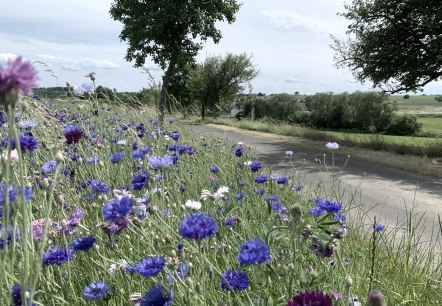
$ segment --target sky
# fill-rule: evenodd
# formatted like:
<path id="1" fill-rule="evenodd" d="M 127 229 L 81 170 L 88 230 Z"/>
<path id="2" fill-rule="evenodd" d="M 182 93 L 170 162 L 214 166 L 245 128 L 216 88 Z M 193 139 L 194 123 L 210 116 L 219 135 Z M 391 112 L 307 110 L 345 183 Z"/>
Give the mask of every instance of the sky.
<path id="1" fill-rule="evenodd" d="M 224 36 L 218 44 L 207 42 L 196 58 L 197 62 L 203 62 L 207 56 L 223 56 L 229 53 L 237 54 L 246 53 L 253 56 L 253 61 L 260 74 L 251 82 L 253 93 L 292 93 L 311 94 L 330 91 L 337 93 L 371 90 L 371 83 L 361 84 L 354 79 L 350 72 L 333 66 L 333 51 L 329 46 L 332 41 L 330 35 L 344 40 L 348 21 L 337 14 L 344 11 L 344 0 L 243 0 L 234 24 L 218 23 Z M 143 88 L 148 88 L 152 81 L 144 69 L 132 67 L 134 63 L 124 61 L 127 45 L 118 38 L 124 25 L 110 18 L 109 10 L 113 0 L 90 0 L 86 1 L 70 0 L 18 0 L 10 1 L 2 0 L 0 4 L 0 64 L 4 65 L 6 60 L 20 55 L 33 62 L 39 73 L 39 87 L 65 86 L 67 81 L 72 85 L 81 85 L 89 80 L 84 76 L 92 72 L 96 72 L 96 84 L 123 91 L 138 91 Z M 156 81 L 160 82 L 163 73 L 160 68 L 148 59 L 145 66 Z M 426 85 L 424 93 L 433 94 L 442 92 L 442 82 Z"/>

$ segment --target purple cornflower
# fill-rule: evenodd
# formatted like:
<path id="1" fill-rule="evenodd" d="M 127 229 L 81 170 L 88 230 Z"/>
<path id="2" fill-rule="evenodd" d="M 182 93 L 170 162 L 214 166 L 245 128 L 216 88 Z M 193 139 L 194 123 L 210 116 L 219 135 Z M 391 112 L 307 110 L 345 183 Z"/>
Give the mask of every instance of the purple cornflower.
<path id="1" fill-rule="evenodd" d="M 299 293 L 299 294 L 295 296 L 290 300 L 288 302 L 287 306 L 308 306 L 312 305 L 325 306 L 333 306 L 333 304 L 331 298 L 327 295 L 321 291 L 307 291 L 305 292 Z"/>
<path id="2" fill-rule="evenodd" d="M 79 143 L 81 139 L 85 134 L 83 127 L 77 125 L 74 125 L 70 126 L 65 126 L 64 129 L 64 133 L 66 144 Z"/>
<path id="3" fill-rule="evenodd" d="M 110 159 L 113 164 L 114 162 L 114 164 L 119 162 L 124 159 L 125 156 L 123 152 L 118 152 L 116 153 L 111 153 L 110 155 Z"/>
<path id="4" fill-rule="evenodd" d="M 55 172 L 56 167 L 56 163 L 57 164 L 55 160 L 52 160 L 47 162 L 42 165 L 42 170 L 43 174 L 50 174 L 54 172 Z"/>
<path id="5" fill-rule="evenodd" d="M 66 247 L 59 248 L 54 246 L 55 247 L 53 247 L 43 254 L 43 261 L 44 265 L 60 265 L 65 263 L 70 260 L 74 260 L 74 251 L 72 248 Z"/>
<path id="6" fill-rule="evenodd" d="M 72 244 L 74 250 L 77 251 L 82 250 L 80 251 L 86 250 L 92 247 L 95 242 L 96 242 L 96 238 L 93 236 L 89 236 L 85 237 L 81 237 L 73 239 Z"/>
<path id="7" fill-rule="evenodd" d="M 103 208 L 103 212 L 105 216 L 106 219 L 111 221 L 115 221 L 118 219 L 123 218 L 128 215 L 133 205 L 133 202 L 131 198 L 125 197 L 123 197 L 120 199 L 115 198 L 107 202 Z"/>
<path id="8" fill-rule="evenodd" d="M 21 93 L 25 95 L 29 95 L 32 94 L 32 88 L 36 86 L 36 83 L 38 79 L 37 72 L 29 61 L 23 61 L 21 55 L 13 60 L 8 60 L 6 69 L 0 66 L 0 96 L 6 94 L 15 88 Z"/>
<path id="9" fill-rule="evenodd" d="M 270 254 L 270 250 L 268 246 L 261 238 L 255 238 L 249 241 L 248 241 L 241 246 L 240 250 L 240 254 L 238 258 L 241 265 L 253 265 L 263 263 L 269 263 L 271 260 Z"/>
<path id="10" fill-rule="evenodd" d="M 281 214 L 287 214 L 288 212 L 287 208 L 285 206 L 278 202 L 275 202 L 271 204 L 271 208 L 272 210 L 277 212 Z"/>
<path id="11" fill-rule="evenodd" d="M 158 284 L 158 285 L 151 288 L 142 299 L 140 305 L 141 306 L 168 306 L 172 305 L 174 299 L 174 295 L 173 291 L 169 290 L 168 290 L 164 287 L 162 285 Z"/>
<path id="12" fill-rule="evenodd" d="M 33 301 L 31 305 L 29 302 L 29 300 L 28 297 L 26 303 L 25 303 L 22 302 L 22 297 L 21 293 L 22 287 L 20 284 L 14 284 L 11 291 L 12 304 L 10 305 L 15 306 L 20 306 L 24 305 L 29 306 L 34 306 L 38 305 L 34 302 Z M 30 293 L 31 292 L 29 285 L 26 290 L 26 293 Z"/>
<path id="13" fill-rule="evenodd" d="M 168 167 L 169 165 L 173 164 L 173 159 L 172 157 L 168 155 L 164 155 L 163 157 L 157 156 L 151 155 L 153 156 L 149 156 L 147 162 L 148 160 L 149 165 L 150 165 L 155 169 L 159 169 L 159 168 L 163 169 Z"/>
<path id="14" fill-rule="evenodd" d="M 130 225 L 129 224 L 128 218 L 119 218 L 104 227 L 110 234 L 114 234 L 115 235 L 119 234 Z"/>
<path id="15" fill-rule="evenodd" d="M 240 157 L 243 155 L 243 147 L 239 146 L 241 147 L 238 147 L 235 151 L 235 156 Z"/>
<path id="16" fill-rule="evenodd" d="M 144 171 L 143 173 L 134 175 L 133 179 L 132 177 L 131 183 L 132 189 L 136 190 L 140 190 L 144 188 L 145 187 L 150 176 L 150 174 L 149 173 Z"/>
<path id="17" fill-rule="evenodd" d="M 232 290 L 237 291 L 248 289 L 250 286 L 250 282 L 247 273 L 239 270 L 231 271 L 233 270 L 229 270 L 224 273 L 220 280 L 220 285 L 222 290 L 228 291 Z"/>
<path id="18" fill-rule="evenodd" d="M 34 136 L 30 135 L 20 135 L 19 137 L 20 145 L 23 151 L 34 151 L 38 149 L 38 142 L 36 138 Z"/>
<path id="19" fill-rule="evenodd" d="M 260 170 L 262 167 L 262 163 L 257 161 L 254 162 L 253 161 L 250 165 L 250 168 L 252 172 L 256 172 Z"/>
<path id="20" fill-rule="evenodd" d="M 195 213 L 188 216 L 181 221 L 181 234 L 183 238 L 199 240 L 215 235 L 217 232 L 217 226 L 215 221 L 212 216 L 201 213 Z"/>
<path id="21" fill-rule="evenodd" d="M 146 277 L 150 277 L 155 276 L 161 272 L 166 264 L 166 260 L 164 256 L 150 256 L 143 258 L 135 267 L 135 271 L 141 274 Z"/>
<path id="22" fill-rule="evenodd" d="M 277 180 L 277 184 L 287 184 L 288 182 L 288 178 L 286 177 L 279 177 Z"/>
<path id="23" fill-rule="evenodd" d="M 238 193 L 240 194 L 236 194 L 235 196 L 237 200 L 242 200 L 248 196 L 244 193 Z"/>
<path id="24" fill-rule="evenodd" d="M 385 230 L 385 226 L 381 224 L 374 224 L 373 227 L 375 231 L 380 232 L 384 231 Z"/>
<path id="25" fill-rule="evenodd" d="M 76 232 L 79 224 L 81 220 L 84 216 L 84 210 L 82 209 L 77 207 L 73 213 L 68 217 L 66 221 L 66 226 L 63 228 L 63 232 L 67 235 L 71 235 Z"/>
<path id="26" fill-rule="evenodd" d="M 255 182 L 261 184 L 266 183 L 269 179 L 270 178 L 266 175 L 260 175 L 255 178 Z"/>
<path id="27" fill-rule="evenodd" d="M 111 291 L 111 286 L 108 284 L 104 282 L 94 282 L 84 288 L 83 291 L 83 295 L 85 299 L 94 300 L 105 300 L 108 298 Z"/>
<path id="28" fill-rule="evenodd" d="M 89 183 L 90 187 L 95 191 L 101 193 L 107 193 L 109 190 L 110 192 L 111 187 L 106 185 L 105 182 L 99 179 L 95 180 L 90 180 Z"/>

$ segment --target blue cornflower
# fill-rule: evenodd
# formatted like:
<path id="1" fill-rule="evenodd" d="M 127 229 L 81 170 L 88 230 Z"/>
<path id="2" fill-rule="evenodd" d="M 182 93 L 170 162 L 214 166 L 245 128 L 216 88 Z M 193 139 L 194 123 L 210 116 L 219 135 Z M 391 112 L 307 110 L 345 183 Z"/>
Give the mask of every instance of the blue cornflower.
<path id="1" fill-rule="evenodd" d="M 243 147 L 239 146 L 241 147 L 238 147 L 235 151 L 235 156 L 240 157 L 243 155 Z"/>
<path id="2" fill-rule="evenodd" d="M 168 166 L 173 164 L 173 159 L 172 157 L 168 155 L 164 155 L 163 157 L 157 156 L 153 156 L 153 155 L 148 157 L 148 162 L 152 167 L 156 169 L 161 168 L 163 169 L 168 167 Z"/>
<path id="3" fill-rule="evenodd" d="M 286 177 L 279 177 L 277 180 L 277 184 L 287 184 L 288 182 L 288 178 Z"/>
<path id="4" fill-rule="evenodd" d="M 24 305 L 28 306 L 30 305 L 34 306 L 38 305 L 34 302 L 33 301 L 31 305 L 29 302 L 29 300 L 28 297 L 26 303 L 25 303 L 22 302 L 22 297 L 21 293 L 22 287 L 20 284 L 14 284 L 11 291 L 12 304 L 10 305 L 15 306 L 20 306 Z M 30 287 L 28 286 L 26 290 L 28 294 L 30 291 Z"/>
<path id="5" fill-rule="evenodd" d="M 285 206 L 278 202 L 275 202 L 271 204 L 271 208 L 272 210 L 277 212 L 281 214 L 287 214 L 288 212 L 287 208 Z"/>
<path id="6" fill-rule="evenodd" d="M 135 271 L 141 274 L 146 277 L 150 277 L 155 276 L 160 273 L 163 269 L 166 263 L 166 260 L 164 256 L 150 256 L 143 258 L 135 267 Z"/>
<path id="7" fill-rule="evenodd" d="M 170 136 L 173 140 L 178 141 L 181 136 L 181 134 L 175 131 L 176 132 L 173 132 Z"/>
<path id="8" fill-rule="evenodd" d="M 98 179 L 96 180 L 91 180 L 90 179 L 89 184 L 94 191 L 101 193 L 107 193 L 109 190 L 110 192 L 111 187 L 106 185 L 103 180 Z"/>
<path id="9" fill-rule="evenodd" d="M 119 163 L 120 161 L 124 159 L 125 156 L 123 152 L 116 152 L 118 153 L 114 153 L 110 154 L 110 158 L 111 162 L 115 164 L 115 163 Z"/>
<path id="10" fill-rule="evenodd" d="M 8 122 L 7 118 L 4 112 L 2 111 L 0 111 L 0 127 L 4 125 L 4 124 Z"/>
<path id="11" fill-rule="evenodd" d="M 342 210 L 342 204 L 331 200 L 317 199 L 314 200 L 314 201 L 318 206 L 318 207 L 327 212 L 332 213 L 340 213 Z"/>
<path id="12" fill-rule="evenodd" d="M 184 281 L 188 276 L 189 269 L 189 265 L 186 263 L 179 263 L 176 269 L 172 270 L 173 269 L 169 269 L 166 278 L 167 281 L 170 282 Z"/>
<path id="13" fill-rule="evenodd" d="M 238 184 L 242 187 L 246 186 L 246 182 L 241 182 Z"/>
<path id="14" fill-rule="evenodd" d="M 237 200 L 244 200 L 242 199 L 246 198 L 247 195 L 244 193 L 238 193 L 240 194 L 236 194 L 235 196 Z"/>
<path id="15" fill-rule="evenodd" d="M 215 221 L 212 216 L 201 213 L 194 213 L 194 214 L 187 216 L 187 218 L 181 221 L 181 234 L 183 238 L 187 238 L 191 239 L 200 240 L 215 235 L 217 232 L 217 226 Z"/>
<path id="16" fill-rule="evenodd" d="M 84 288 L 83 291 L 83 295 L 85 299 L 94 300 L 105 300 L 108 298 L 112 288 L 111 287 L 110 285 L 104 282 L 94 282 Z"/>
<path id="17" fill-rule="evenodd" d="M 132 189 L 136 190 L 140 190 L 144 188 L 145 187 L 150 176 L 151 175 L 147 172 L 143 171 L 143 173 L 134 175 L 134 176 L 131 181 L 131 183 Z"/>
<path id="18" fill-rule="evenodd" d="M 18 191 L 19 191 L 20 195 L 24 189 L 24 197 L 26 201 L 31 201 L 33 196 L 33 192 L 32 187 L 25 186 L 23 187 L 19 187 Z"/>
<path id="19" fill-rule="evenodd" d="M 255 193 L 260 195 L 264 195 L 265 194 L 265 190 L 263 189 L 255 189 Z"/>
<path id="20" fill-rule="evenodd" d="M 240 254 L 238 258 L 241 265 L 253 265 L 263 263 L 269 263 L 271 260 L 270 254 L 270 250 L 268 246 L 261 238 L 255 238 L 249 241 L 248 241 L 241 246 L 240 250 Z"/>
<path id="21" fill-rule="evenodd" d="M 70 260 L 74 260 L 74 251 L 73 249 L 69 247 L 64 247 L 60 248 L 53 246 L 55 247 L 53 247 L 43 254 L 43 261 L 44 265 L 55 265 L 53 264 L 59 265 L 63 264 Z"/>
<path id="22" fill-rule="evenodd" d="M 81 237 L 73 239 L 72 244 L 74 251 L 85 250 L 91 248 L 96 241 L 96 238 L 93 236 L 89 236 L 85 237 Z"/>
<path id="23" fill-rule="evenodd" d="M 151 288 L 146 294 L 141 301 L 141 302 L 140 306 L 168 306 L 172 305 L 174 299 L 174 295 L 173 291 L 170 290 L 170 291 L 163 287 L 162 285 L 158 284 L 158 285 Z"/>
<path id="24" fill-rule="evenodd" d="M 87 160 L 86 160 L 88 164 L 95 164 L 99 162 L 100 162 L 100 157 L 98 156 L 95 156 L 87 158 Z"/>
<path id="25" fill-rule="evenodd" d="M 217 173 L 219 170 L 219 168 L 215 166 L 213 167 L 211 167 L 210 170 L 212 173 Z"/>
<path id="26" fill-rule="evenodd" d="M 239 270 L 231 271 L 233 270 L 229 270 L 224 273 L 220 280 L 220 285 L 222 289 L 223 290 L 228 291 L 232 290 L 237 291 L 248 289 L 250 286 L 250 282 L 247 273 Z"/>
<path id="27" fill-rule="evenodd" d="M 265 199 L 266 202 L 270 202 L 279 201 L 280 197 L 276 195 L 268 195 L 270 196 L 266 196 Z"/>
<path id="28" fill-rule="evenodd" d="M 373 227 L 375 230 L 375 231 L 380 232 L 385 230 L 385 226 L 381 224 L 374 224 Z"/>
<path id="29" fill-rule="evenodd" d="M 293 190 L 297 192 L 301 191 L 304 187 L 303 185 L 298 185 L 294 187 Z"/>
<path id="30" fill-rule="evenodd" d="M 7 226 L 6 241 L 5 243 L 4 238 L 4 228 L 1 224 L 0 226 L 0 250 L 2 250 L 3 249 L 5 244 L 8 245 L 10 245 L 13 235 L 13 227 L 10 225 Z M 19 238 L 20 236 L 20 231 L 17 229 L 15 234 L 16 238 Z"/>
<path id="31" fill-rule="evenodd" d="M 346 216 L 344 215 L 336 215 L 334 218 L 335 221 L 344 222 L 346 221 Z"/>
<path id="32" fill-rule="evenodd" d="M 23 120 L 19 122 L 18 122 L 17 126 L 22 129 L 25 129 L 34 127 L 38 125 L 38 122 L 35 120 Z"/>
<path id="33" fill-rule="evenodd" d="M 137 149 L 132 152 L 132 158 L 135 159 L 142 159 L 144 158 L 146 153 L 145 153 L 143 149 Z"/>
<path id="34" fill-rule="evenodd" d="M 57 164 L 55 160 L 52 160 L 47 162 L 42 165 L 42 172 L 45 174 L 50 174 L 54 172 L 55 172 L 56 166 Z"/>
<path id="35" fill-rule="evenodd" d="M 5 205 L 5 195 L 8 190 L 8 193 L 9 203 L 13 203 L 16 198 L 16 192 L 13 186 L 11 185 L 7 186 L 1 183 L 0 184 L 0 205 Z M 6 189 L 7 187 L 7 191 Z"/>
<path id="36" fill-rule="evenodd" d="M 256 172 L 260 170 L 262 167 L 262 163 L 257 161 L 254 162 L 253 161 L 250 165 L 250 168 L 252 172 Z"/>
<path id="37" fill-rule="evenodd" d="M 266 175 L 260 175 L 255 178 L 255 182 L 261 184 L 266 183 L 269 179 L 270 178 Z"/>
<path id="38" fill-rule="evenodd" d="M 310 212 L 313 216 L 317 218 L 322 216 L 323 214 L 324 216 L 325 211 L 323 210 L 319 207 L 312 207 L 311 209 L 310 207 Z"/>
<path id="39" fill-rule="evenodd" d="M 34 136 L 30 135 L 20 135 L 19 137 L 20 145 L 23 151 L 34 151 L 38 149 L 38 142 L 36 138 Z"/>
<path id="40" fill-rule="evenodd" d="M 118 198 L 113 199 L 106 203 L 104 207 L 103 208 L 103 212 L 107 220 L 114 221 L 118 219 L 123 218 L 128 215 L 133 205 L 133 202 L 131 198 L 125 197 L 120 198 L 122 199 L 116 199 Z"/>

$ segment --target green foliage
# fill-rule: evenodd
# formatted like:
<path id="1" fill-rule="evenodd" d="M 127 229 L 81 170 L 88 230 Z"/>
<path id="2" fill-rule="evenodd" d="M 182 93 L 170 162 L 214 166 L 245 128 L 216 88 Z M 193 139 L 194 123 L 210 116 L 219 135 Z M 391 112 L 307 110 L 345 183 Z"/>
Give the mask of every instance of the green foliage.
<path id="1" fill-rule="evenodd" d="M 159 0 L 148 1 L 128 0 L 114 0 L 109 13 L 113 19 L 123 23 L 123 29 L 120 35 L 120 39 L 129 43 L 125 58 L 128 61 L 135 61 L 135 67 L 142 67 L 145 63 L 146 58 L 150 56 L 154 62 L 166 71 L 164 75 L 159 106 L 159 117 L 162 122 L 166 105 L 169 82 L 173 75 L 188 65 L 194 63 L 194 59 L 206 40 L 211 39 L 217 44 L 221 38 L 221 31 L 216 28 L 216 22 L 221 21 L 232 23 L 235 19 L 235 15 L 240 6 L 235 0 L 217 0 L 209 1 L 197 0 L 189 2 L 185 1 Z"/>
<path id="2" fill-rule="evenodd" d="M 409 94 L 405 94 L 403 97 L 403 99 L 410 99 L 410 95 Z"/>
<path id="3" fill-rule="evenodd" d="M 281 94 L 273 95 L 265 99 L 260 99 L 256 100 L 255 107 L 255 114 L 257 119 L 260 118 L 269 117 L 276 120 L 288 120 L 295 119 L 298 115 L 295 113 L 301 112 L 302 108 L 300 105 L 296 96 L 285 93 Z"/>
<path id="4" fill-rule="evenodd" d="M 191 96 L 194 100 L 198 101 L 201 107 L 201 115 L 204 120 L 207 109 L 211 109 L 212 113 L 216 114 L 217 110 L 232 103 L 237 94 L 244 90 L 246 85 L 259 73 L 253 64 L 252 57 L 244 53 L 239 55 L 229 54 L 224 57 L 218 56 L 208 57 L 203 64 L 198 64 L 190 73 L 188 82 L 188 86 Z"/>
<path id="5" fill-rule="evenodd" d="M 348 37 L 348 41 L 341 41 L 335 38 L 332 48 L 335 52 L 335 63 L 338 68 L 348 68 L 359 82 L 370 80 L 374 85 L 392 93 L 402 91 L 417 91 L 430 82 L 439 79 L 442 75 L 442 58 L 439 53 L 442 42 L 442 27 L 441 21 L 442 2 L 438 0 L 354 0 L 349 4 L 345 4 L 345 13 L 340 14 L 351 22 L 346 33 Z"/>
<path id="6" fill-rule="evenodd" d="M 418 123 L 417 121 L 417 117 L 412 115 L 403 115 L 399 116 L 394 116 L 393 119 L 388 126 L 386 130 L 386 133 L 392 135 L 398 135 L 402 136 L 409 135 L 413 135 L 420 131 L 422 127 L 422 123 Z"/>
<path id="7" fill-rule="evenodd" d="M 442 102 L 442 96 L 436 96 L 435 99 L 437 102 Z"/>

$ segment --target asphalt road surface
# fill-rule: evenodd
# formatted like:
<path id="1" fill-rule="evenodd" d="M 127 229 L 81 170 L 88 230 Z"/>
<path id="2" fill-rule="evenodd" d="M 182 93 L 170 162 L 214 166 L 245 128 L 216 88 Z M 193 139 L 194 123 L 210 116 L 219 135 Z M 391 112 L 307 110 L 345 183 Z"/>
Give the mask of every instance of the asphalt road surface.
<path id="1" fill-rule="evenodd" d="M 228 145 L 232 145 L 242 142 L 244 148 L 249 148 L 256 155 L 256 159 L 262 162 L 276 172 L 283 173 L 297 173 L 297 179 L 300 185 L 305 185 L 302 192 L 331 197 L 341 201 L 345 205 L 352 205 L 353 209 L 349 212 L 350 216 L 356 217 L 357 212 L 365 211 L 364 217 L 359 219 L 367 229 L 376 217 L 376 222 L 386 225 L 387 229 L 386 233 L 394 236 L 398 243 L 406 234 L 405 225 L 408 215 L 416 227 L 415 236 L 424 248 L 433 243 L 440 249 L 442 248 L 442 235 L 440 231 L 438 214 L 442 220 L 442 180 L 432 177 L 383 166 L 376 165 L 365 161 L 350 159 L 334 155 L 334 167 L 330 149 L 327 150 L 324 142 L 324 150 L 319 151 L 297 146 L 295 142 L 274 140 L 267 137 L 261 137 L 255 133 L 226 126 L 202 125 L 188 125 L 187 127 L 198 136 L 221 138 Z M 291 159 L 284 154 L 288 149 L 294 152 Z"/>

